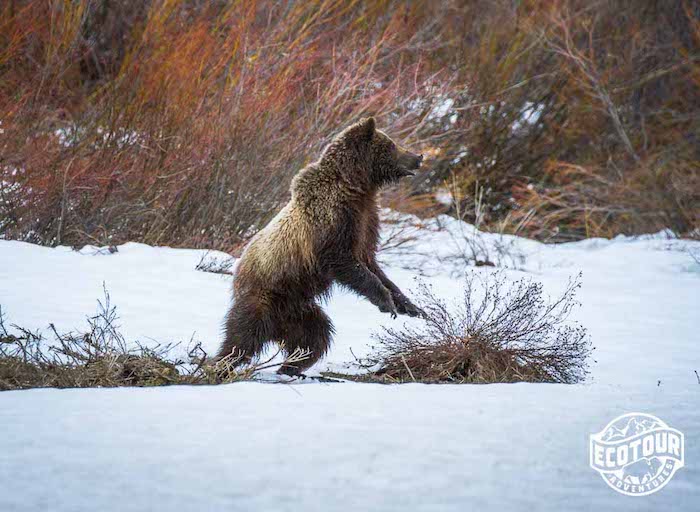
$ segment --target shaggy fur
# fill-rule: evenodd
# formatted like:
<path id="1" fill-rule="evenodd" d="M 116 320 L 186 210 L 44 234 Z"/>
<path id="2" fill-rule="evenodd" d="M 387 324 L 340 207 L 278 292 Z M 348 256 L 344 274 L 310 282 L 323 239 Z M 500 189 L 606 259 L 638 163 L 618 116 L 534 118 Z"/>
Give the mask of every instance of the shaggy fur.
<path id="1" fill-rule="evenodd" d="M 328 351 L 334 326 L 316 301 L 328 296 L 332 282 L 340 283 L 367 299 L 383 312 L 416 316 L 422 313 L 379 268 L 375 257 L 378 241 L 379 225 L 376 195 L 381 186 L 413 174 L 420 166 L 423 156 L 413 154 L 397 146 L 387 135 L 376 129 L 374 118 L 367 118 L 344 130 L 326 147 L 320 159 L 301 170 L 295 177 L 291 185 L 292 198 L 274 219 L 250 241 L 243 254 L 236 272 L 233 305 L 227 316 L 225 338 L 218 357 L 235 352 L 243 355 L 242 361 L 247 362 L 258 355 L 269 341 L 283 342 L 288 354 L 298 348 L 310 350 L 311 356 L 302 362 L 280 368 L 281 373 L 296 374 L 312 366 Z"/>

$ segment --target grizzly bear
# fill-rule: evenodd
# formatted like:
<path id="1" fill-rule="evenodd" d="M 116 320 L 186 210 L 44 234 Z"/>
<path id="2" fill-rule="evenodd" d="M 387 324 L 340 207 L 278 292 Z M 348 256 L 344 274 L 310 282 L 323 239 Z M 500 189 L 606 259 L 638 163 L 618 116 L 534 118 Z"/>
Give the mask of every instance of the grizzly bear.
<path id="1" fill-rule="evenodd" d="M 297 375 L 315 364 L 328 350 L 334 329 L 330 320 L 317 303 L 318 299 L 328 298 L 332 284 L 336 282 L 365 297 L 382 312 L 415 316 L 423 314 L 382 271 L 376 260 L 379 230 L 377 193 L 382 186 L 415 174 L 424 158 L 400 147 L 384 133 L 376 129 L 374 118 L 363 119 L 344 130 L 331 141 L 318 160 L 299 171 L 292 181 L 290 202 L 247 245 L 238 264 L 234 280 L 233 303 L 226 319 L 225 338 L 219 353 L 219 359 L 232 353 L 242 356 L 240 362 L 249 362 L 261 353 L 268 342 L 283 343 L 287 355 L 298 348 L 309 351 L 311 356 L 300 362 L 281 366 L 278 373 Z"/>

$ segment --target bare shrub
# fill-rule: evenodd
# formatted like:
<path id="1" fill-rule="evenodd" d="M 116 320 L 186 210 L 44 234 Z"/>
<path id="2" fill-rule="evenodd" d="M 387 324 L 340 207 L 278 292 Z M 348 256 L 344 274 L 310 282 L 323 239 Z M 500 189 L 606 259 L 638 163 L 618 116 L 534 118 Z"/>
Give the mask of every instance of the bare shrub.
<path id="1" fill-rule="evenodd" d="M 362 115 L 373 114 L 394 138 L 426 154 L 426 170 L 410 182 L 411 193 L 393 207 L 410 212 L 420 203 L 424 217 L 440 209 L 439 201 L 426 201 L 453 176 L 477 180 L 482 190 L 480 224 L 493 232 L 518 228 L 527 235 L 554 241 L 620 234 L 636 234 L 669 228 L 684 236 L 699 227 L 698 166 L 700 3 L 685 0 L 602 2 L 579 0 L 540 1 L 403 1 L 207 2 L 200 0 L 109 1 L 12 0 L 0 3 L 0 236 L 50 245 L 115 245 L 128 241 L 230 250 L 242 245 L 287 202 L 290 177 L 319 152 L 331 134 Z M 477 216 L 466 195 L 460 210 L 473 225 Z"/>
<path id="2" fill-rule="evenodd" d="M 233 269 L 235 265 L 235 260 L 229 256 L 223 256 L 211 255 L 209 250 L 200 259 L 200 260 L 194 269 L 205 272 L 227 275 L 233 275 Z"/>
<path id="3" fill-rule="evenodd" d="M 463 300 L 459 305 L 449 306 L 425 284 L 420 284 L 417 303 L 426 313 L 424 325 L 395 329 L 387 328 L 375 337 L 378 342 L 373 354 L 361 363 L 380 367 L 363 379 L 387 382 L 467 383 L 530 382 L 575 383 L 585 380 L 588 373 L 588 359 L 593 349 L 584 327 L 566 322 L 570 312 L 577 304 L 575 295 L 580 286 L 580 275 L 569 283 L 563 294 L 551 302 L 544 298 L 542 284 L 523 279 L 508 286 L 503 273 L 489 274 L 482 278 L 470 272 L 465 279 Z"/>
<path id="4" fill-rule="evenodd" d="M 282 348 L 270 358 L 249 366 L 239 367 L 240 355 L 233 354 L 216 361 L 210 359 L 200 343 L 193 344 L 185 359 L 173 357 L 177 344 L 171 344 L 147 347 L 135 342 L 131 348 L 118 329 L 116 309 L 110 302 L 109 294 L 105 291 L 104 301 L 99 301 L 97 314 L 88 318 L 88 331 L 59 333 L 53 324 L 49 325 L 52 339 L 46 339 L 42 334 L 13 325 L 11 334 L 0 308 L 0 390 L 10 390 L 43 387 L 71 388 L 102 387 L 218 384 L 254 379 L 261 370 L 306 359 L 310 355 L 301 349 L 293 352 L 281 364 L 272 362 Z"/>
<path id="5" fill-rule="evenodd" d="M 425 19 L 420 12 L 431 8 L 351 2 L 206 2 L 187 0 L 116 3 L 103 0 L 73 3 L 29 0 L 0 5 L 0 192 L 0 235 L 46 244 L 107 245 L 129 241 L 233 250 L 268 222 L 287 200 L 291 176 L 317 154 L 335 131 L 368 112 L 384 119 L 398 139 L 415 138 L 414 129 L 432 105 L 432 98 L 415 101 L 428 88 L 437 94 L 449 80 L 440 75 L 445 63 L 422 58 L 422 52 L 439 46 L 431 29 L 436 17 Z"/>
<path id="6" fill-rule="evenodd" d="M 562 241 L 587 237 L 647 233 L 666 228 L 687 237 L 699 224 L 698 169 L 699 162 L 697 130 L 700 62 L 697 50 L 700 39 L 700 4 L 682 0 L 606 2 L 566 0 L 551 2 L 519 2 L 461 3 L 455 17 L 468 12 L 471 7 L 483 11 L 463 22 L 463 36 L 455 40 L 469 58 L 462 61 L 455 84 L 467 84 L 462 95 L 452 89 L 452 104 L 442 112 L 439 121 L 449 129 L 431 136 L 440 150 L 432 162 L 431 171 L 415 182 L 419 191 L 444 185 L 454 175 L 478 180 L 483 189 L 482 223 L 490 227 L 510 216 L 510 227 L 520 226 L 522 233 L 546 240 Z M 467 205 L 461 208 L 470 223 L 476 224 L 476 213 Z"/>
<path id="7" fill-rule="evenodd" d="M 651 156 L 636 165 L 634 172 L 623 173 L 610 162 L 602 166 L 587 167 L 556 161 L 549 162 L 545 167 L 549 180 L 541 185 L 515 188 L 513 196 L 521 208 L 513 214 L 526 227 L 525 232 L 542 240 L 570 240 L 596 236 L 611 238 L 620 233 L 633 233 L 656 232 L 666 229 L 691 238 L 700 218 L 696 207 L 700 202 L 700 175 L 697 171 L 697 164 L 684 163 L 681 155 L 668 155 Z"/>

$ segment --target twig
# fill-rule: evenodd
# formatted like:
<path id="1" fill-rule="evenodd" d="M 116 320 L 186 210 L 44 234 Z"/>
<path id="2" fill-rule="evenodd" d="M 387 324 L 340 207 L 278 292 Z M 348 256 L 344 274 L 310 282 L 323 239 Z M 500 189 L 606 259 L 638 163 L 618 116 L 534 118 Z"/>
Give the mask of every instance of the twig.
<path id="1" fill-rule="evenodd" d="M 401 358 L 403 363 L 411 378 L 413 382 L 416 382 L 416 380 L 412 372 L 407 363 L 403 354 L 402 353 Z"/>

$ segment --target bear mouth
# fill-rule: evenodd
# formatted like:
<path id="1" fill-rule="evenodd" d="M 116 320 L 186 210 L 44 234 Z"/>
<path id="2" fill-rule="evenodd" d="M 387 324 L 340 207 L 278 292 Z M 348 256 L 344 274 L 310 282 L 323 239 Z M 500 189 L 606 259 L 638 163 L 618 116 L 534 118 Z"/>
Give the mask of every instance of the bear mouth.
<path id="1" fill-rule="evenodd" d="M 398 166 L 398 172 L 399 178 L 408 177 L 414 177 L 417 173 L 417 172 L 421 167 L 422 161 L 422 157 L 418 157 L 412 162 L 407 165 L 406 164 Z"/>
<path id="2" fill-rule="evenodd" d="M 407 152 L 400 156 L 399 161 L 397 166 L 398 170 L 398 178 L 408 177 L 412 177 L 416 175 L 418 169 L 420 169 L 423 159 L 423 155 L 417 155 Z"/>

